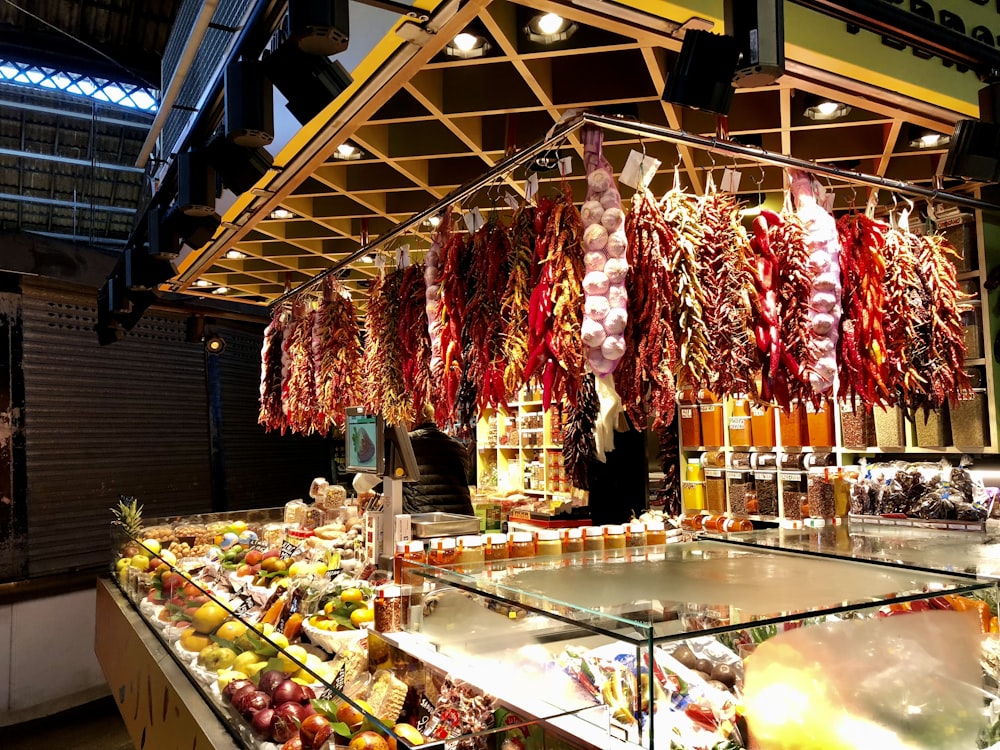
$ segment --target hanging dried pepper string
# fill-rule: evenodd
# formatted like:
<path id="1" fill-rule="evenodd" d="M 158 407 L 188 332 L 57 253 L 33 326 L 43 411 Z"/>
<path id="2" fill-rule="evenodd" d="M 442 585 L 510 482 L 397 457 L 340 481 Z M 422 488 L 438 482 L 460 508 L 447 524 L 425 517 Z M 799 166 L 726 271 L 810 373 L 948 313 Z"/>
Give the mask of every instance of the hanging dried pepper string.
<path id="1" fill-rule="evenodd" d="M 885 281 L 886 271 L 885 245 L 888 226 L 857 212 L 841 217 L 838 224 L 841 246 L 841 269 L 843 281 L 843 314 L 839 353 L 840 363 L 839 376 L 840 399 L 844 401 L 859 399 L 866 405 L 886 406 L 892 397 L 886 385 L 888 379 L 885 332 L 883 326 L 883 316 L 887 310 Z"/>
<path id="2" fill-rule="evenodd" d="M 890 312 L 885 321 L 885 333 L 888 379 L 886 384 L 892 394 L 893 402 L 904 406 L 921 400 L 922 395 L 926 394 L 928 385 L 917 367 L 919 341 L 921 336 L 929 333 L 929 323 L 923 310 L 922 296 L 924 292 L 918 274 L 913 245 L 909 241 L 909 233 L 891 227 L 886 234 L 885 248 L 886 270 L 884 281 L 886 293 L 886 310 Z"/>
<path id="3" fill-rule="evenodd" d="M 282 343 L 284 324 L 284 308 L 279 306 L 272 310 L 271 320 L 264 333 L 261 355 L 260 406 L 258 424 L 263 425 L 267 431 L 279 430 L 284 434 L 287 424 L 282 407 L 282 357 L 283 347 Z"/>
<path id="4" fill-rule="evenodd" d="M 501 316 L 504 328 L 503 341 L 503 357 L 506 362 L 503 377 L 507 399 L 513 398 L 524 382 L 524 366 L 528 353 L 528 307 L 531 291 L 532 258 L 535 239 L 534 222 L 534 208 L 523 204 L 516 212 L 509 228 L 511 253 L 509 274 L 501 305 Z"/>
<path id="5" fill-rule="evenodd" d="M 671 320 L 674 326 L 674 337 L 678 347 L 677 384 L 682 387 L 686 385 L 696 386 L 710 378 L 709 373 L 713 366 L 709 357 L 709 333 L 704 307 L 704 292 L 701 284 L 698 252 L 703 243 L 703 234 L 697 199 L 675 188 L 667 193 L 660 201 L 665 223 L 671 230 L 673 242 L 669 264 L 675 291 L 671 298 Z"/>
<path id="6" fill-rule="evenodd" d="M 365 406 L 370 411 L 381 414 L 388 423 L 404 425 L 411 423 L 415 415 L 412 396 L 403 386 L 403 364 L 398 332 L 402 270 L 396 270 L 379 279 L 372 285 L 368 309 L 368 331 L 365 349 L 364 376 L 364 388 Z"/>
<path id="7" fill-rule="evenodd" d="M 422 263 L 405 267 L 400 285 L 400 304 L 397 330 L 403 366 L 402 371 L 404 389 L 410 394 L 415 414 L 420 414 L 423 405 L 430 401 L 431 373 L 430 367 L 432 346 L 428 325 L 426 299 L 427 291 L 424 280 L 426 268 Z"/>
<path id="8" fill-rule="evenodd" d="M 283 336 L 283 365 L 285 369 L 282 384 L 282 404 L 288 426 L 293 433 L 310 434 L 316 430 L 319 412 L 316 400 L 315 378 L 312 357 L 312 335 L 315 311 L 311 300 L 301 297 L 295 300 Z"/>
<path id="9" fill-rule="evenodd" d="M 362 351 L 360 332 L 355 308 L 349 295 L 334 277 L 328 277 L 323 286 L 322 300 L 314 319 L 311 344 L 316 393 L 316 403 L 319 415 L 318 422 L 323 425 L 325 431 L 330 427 L 343 428 L 346 407 L 361 403 Z"/>
<path id="10" fill-rule="evenodd" d="M 440 316 L 442 369 L 440 377 L 435 383 L 435 418 L 438 424 L 447 424 L 454 419 L 458 395 L 463 373 L 462 340 L 467 292 L 467 276 L 463 273 L 468 264 L 466 247 L 468 240 L 466 235 L 457 233 L 450 236 L 442 249 L 442 259 L 440 275 Z"/>
<path id="11" fill-rule="evenodd" d="M 734 196 L 713 191 L 699 202 L 699 223 L 702 228 L 702 246 L 697 250 L 707 336 L 707 354 L 712 366 L 707 369 L 700 385 L 718 394 L 747 393 L 756 396 L 755 377 L 761 366 L 753 334 L 753 268 L 749 259 L 750 253 L 749 238 L 741 223 L 738 203 Z"/>
<path id="12" fill-rule="evenodd" d="M 625 334 L 626 352 L 615 372 L 616 389 L 633 424 L 640 425 L 647 423 L 647 413 L 652 417 L 654 429 L 673 422 L 676 403 L 674 370 L 677 363 L 677 350 L 672 327 L 668 318 L 675 292 L 669 262 L 674 253 L 675 242 L 674 231 L 665 223 L 663 213 L 648 190 L 641 190 L 633 196 L 631 209 L 626 218 L 627 248 L 629 269 L 626 281 L 629 311 Z"/>
<path id="13" fill-rule="evenodd" d="M 577 404 L 566 409 L 566 423 L 564 428 L 562 453 L 566 472 L 573 486 L 582 490 L 589 490 L 589 462 L 596 452 L 595 437 L 595 428 L 598 415 L 599 405 L 593 374 L 585 374 L 582 379 Z"/>

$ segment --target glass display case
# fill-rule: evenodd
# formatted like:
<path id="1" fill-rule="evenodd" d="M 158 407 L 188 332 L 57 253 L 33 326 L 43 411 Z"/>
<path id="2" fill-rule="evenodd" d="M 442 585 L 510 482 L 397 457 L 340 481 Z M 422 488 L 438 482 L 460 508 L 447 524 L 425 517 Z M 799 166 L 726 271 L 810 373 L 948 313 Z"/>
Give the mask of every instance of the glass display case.
<path id="1" fill-rule="evenodd" d="M 382 583 L 382 570 L 365 581 L 342 569 L 349 548 L 361 542 L 346 536 L 353 519 L 328 523 L 306 535 L 294 508 L 246 514 L 149 521 L 140 533 L 120 534 L 113 542 L 113 575 L 148 628 L 240 747 L 266 749 L 340 746 L 373 750 L 439 742 L 456 749 L 629 747 L 728 750 L 749 746 L 755 718 L 745 706 L 749 657 L 798 629 L 814 632 L 879 621 L 892 615 L 962 603 L 975 612 L 995 606 L 995 585 L 966 576 L 710 540 L 496 560 L 437 566 L 409 558 L 402 560 L 399 582 Z M 923 731 L 928 739 L 911 747 L 940 747 L 941 728 Z M 117 647 L 102 643 L 98 633 L 98 655 Z M 966 715 L 966 727 L 989 721 Z"/>

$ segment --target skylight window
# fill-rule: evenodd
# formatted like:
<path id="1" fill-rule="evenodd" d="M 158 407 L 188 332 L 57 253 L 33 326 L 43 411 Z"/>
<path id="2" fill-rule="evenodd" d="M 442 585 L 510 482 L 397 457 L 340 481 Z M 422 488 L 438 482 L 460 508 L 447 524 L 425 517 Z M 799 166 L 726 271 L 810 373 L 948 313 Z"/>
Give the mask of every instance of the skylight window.
<path id="1" fill-rule="evenodd" d="M 146 87 L 89 76 L 26 63 L 0 59 L 0 80 L 42 89 L 57 90 L 73 95 L 86 97 L 138 111 L 153 112 L 157 110 L 157 91 Z"/>

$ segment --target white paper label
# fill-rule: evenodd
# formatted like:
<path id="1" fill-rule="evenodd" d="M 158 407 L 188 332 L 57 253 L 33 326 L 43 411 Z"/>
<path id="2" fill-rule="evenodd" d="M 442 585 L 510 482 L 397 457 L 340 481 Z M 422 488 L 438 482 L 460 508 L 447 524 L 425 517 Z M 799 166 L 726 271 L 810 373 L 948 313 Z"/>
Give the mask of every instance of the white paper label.
<path id="1" fill-rule="evenodd" d="M 573 163 L 572 156 L 568 155 L 559 160 L 559 171 L 561 176 L 567 176 L 573 173 Z"/>
<path id="2" fill-rule="evenodd" d="M 471 234 L 476 232 L 484 225 L 484 220 L 478 207 L 474 207 L 471 211 L 465 213 L 463 219 L 467 229 Z"/>
<path id="3" fill-rule="evenodd" d="M 647 186 L 657 171 L 661 163 L 658 159 L 644 155 L 640 152 L 632 150 L 620 175 L 619 182 L 636 189 Z"/>
<path id="4" fill-rule="evenodd" d="M 397 264 L 399 268 L 406 268 L 411 264 L 410 257 L 410 248 L 409 244 L 402 244 L 397 250 Z"/>
<path id="5" fill-rule="evenodd" d="M 385 270 L 385 257 L 381 254 L 377 254 L 375 257 L 374 263 L 380 274 L 380 276 L 384 276 Z"/>
<path id="6" fill-rule="evenodd" d="M 828 191 L 823 198 L 822 203 L 823 208 L 828 212 L 832 212 L 833 210 L 836 194 L 832 191 Z"/>
<path id="7" fill-rule="evenodd" d="M 527 179 L 525 185 L 525 194 L 526 200 L 530 201 L 534 198 L 538 191 L 538 178 L 537 173 L 532 173 Z"/>
<path id="8" fill-rule="evenodd" d="M 509 191 L 505 191 L 503 195 L 504 200 L 509 209 L 515 211 L 519 208 L 520 202 L 518 198 L 514 194 Z"/>
<path id="9" fill-rule="evenodd" d="M 728 167 L 724 169 L 719 188 L 722 192 L 731 193 L 738 193 L 742 175 L 740 171 Z"/>

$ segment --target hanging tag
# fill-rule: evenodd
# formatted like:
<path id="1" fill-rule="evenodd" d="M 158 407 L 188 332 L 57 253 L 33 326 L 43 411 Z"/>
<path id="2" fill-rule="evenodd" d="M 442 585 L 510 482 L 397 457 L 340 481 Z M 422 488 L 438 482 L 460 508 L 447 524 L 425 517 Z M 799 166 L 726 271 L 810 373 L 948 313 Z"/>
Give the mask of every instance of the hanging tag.
<path id="1" fill-rule="evenodd" d="M 832 213 L 836 197 L 835 193 L 832 191 L 827 191 L 822 200 L 821 204 L 826 211 Z"/>
<path id="2" fill-rule="evenodd" d="M 525 182 L 525 196 L 526 200 L 530 201 L 534 198 L 538 191 L 538 178 L 537 173 L 532 173 Z"/>
<path id="3" fill-rule="evenodd" d="M 484 220 L 478 207 L 474 207 L 471 211 L 466 212 L 463 217 L 464 222 L 468 231 L 473 234 L 479 230 L 484 225 Z"/>
<path id="4" fill-rule="evenodd" d="M 739 192 L 739 188 L 742 176 L 740 171 L 728 167 L 724 169 L 719 188 L 722 192 L 734 194 Z"/>
<path id="5" fill-rule="evenodd" d="M 399 247 L 400 257 L 400 267 L 403 268 L 407 267 L 411 265 L 410 252 L 410 248 L 409 244 L 404 244 Z"/>
<path id="6" fill-rule="evenodd" d="M 560 175 L 565 177 L 573 173 L 573 163 L 571 154 L 559 159 L 559 163 L 558 163 Z"/>
<path id="7" fill-rule="evenodd" d="M 379 272 L 380 277 L 384 277 L 385 271 L 385 257 L 381 254 L 377 254 L 374 259 L 374 263 Z"/>
<path id="8" fill-rule="evenodd" d="M 661 164 L 659 160 L 649 156 L 645 156 L 640 152 L 632 150 L 620 175 L 619 182 L 635 189 L 647 187 Z"/>
<path id="9" fill-rule="evenodd" d="M 509 191 L 505 191 L 503 195 L 503 199 L 507 206 L 510 210 L 514 211 L 518 210 L 520 203 L 519 199 L 514 194 Z"/>

